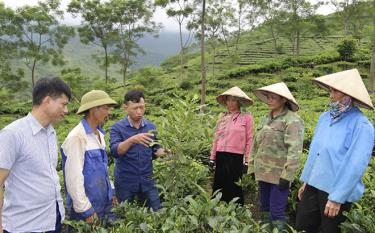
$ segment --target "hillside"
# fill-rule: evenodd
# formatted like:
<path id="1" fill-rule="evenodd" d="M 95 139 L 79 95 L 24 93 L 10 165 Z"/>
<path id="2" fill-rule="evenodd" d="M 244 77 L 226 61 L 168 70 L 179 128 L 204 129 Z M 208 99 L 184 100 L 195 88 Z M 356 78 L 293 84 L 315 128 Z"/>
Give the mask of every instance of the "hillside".
<path id="1" fill-rule="evenodd" d="M 180 61 L 178 56 L 172 56 L 159 63 L 161 56 L 172 53 L 177 47 L 166 38 L 160 41 L 160 47 L 150 38 L 145 40 L 149 51 L 153 51 L 157 54 L 155 59 L 150 55 L 145 55 L 161 67 L 142 67 L 129 77 L 129 85 L 126 89 L 137 88 L 145 89 L 146 97 L 146 117 L 157 124 L 162 145 L 172 149 L 174 153 L 171 157 L 155 161 L 155 175 L 163 202 L 164 210 L 156 215 L 145 208 L 139 208 L 133 205 L 124 205 L 119 207 L 119 216 L 124 219 L 108 232 L 172 232 L 240 232 L 266 232 L 266 226 L 258 221 L 257 208 L 256 183 L 247 176 L 241 181 L 246 195 L 246 207 L 235 207 L 234 204 L 225 205 L 211 198 L 210 185 L 212 174 L 208 171 L 207 166 L 214 126 L 218 113 L 226 110 L 216 102 L 215 97 L 232 86 L 238 86 L 254 100 L 254 105 L 242 110 L 251 112 L 255 122 L 255 132 L 262 116 L 268 113 L 268 108 L 253 95 L 252 91 L 259 87 L 282 81 L 286 83 L 300 105 L 299 114 L 304 121 L 304 152 L 301 156 L 301 163 L 291 190 L 288 208 L 289 224 L 293 225 L 296 208 L 296 197 L 298 188 L 301 184 L 298 178 L 304 163 L 319 115 L 326 110 L 329 102 L 328 93 L 312 83 L 312 78 L 352 68 L 358 68 L 365 83 L 367 83 L 371 57 L 370 46 L 373 25 L 369 23 L 365 27 L 368 32 L 360 42 L 356 41 L 358 48 L 352 59 L 344 61 L 337 51 L 337 43 L 344 37 L 339 23 L 327 18 L 330 22 L 330 34 L 326 37 L 317 39 L 308 34 L 302 42 L 300 56 L 291 56 L 291 42 L 285 37 L 280 38 L 283 48 L 282 53 L 275 53 L 267 26 L 262 25 L 252 31 L 244 33 L 240 41 L 237 55 L 228 55 L 224 43 L 219 44 L 214 65 L 212 50 L 207 50 L 207 92 L 205 114 L 199 114 L 200 76 L 200 54 L 192 53 L 187 56 L 184 71 L 180 70 Z M 374 226 L 375 216 L 372 209 L 375 204 L 375 160 L 373 159 L 363 180 L 367 188 L 364 196 L 359 203 L 348 213 L 349 219 L 345 226 L 345 232 L 375 232 Z M 89 57 L 94 48 L 80 46 L 77 39 L 71 42 L 65 51 L 70 63 L 80 66 L 85 74 L 97 75 L 101 73 Z M 13 120 L 26 114 L 30 108 L 30 102 L 22 103 L 3 104 L 0 109 L 1 117 L 0 128 Z M 70 112 L 62 122 L 56 125 L 59 145 L 81 117 L 75 114 L 79 104 L 74 100 L 69 106 Z M 74 91 L 89 88 L 103 88 L 121 104 L 124 90 L 119 82 L 106 86 L 94 86 L 92 80 L 87 81 L 75 87 Z M 124 115 L 121 105 L 114 109 L 110 120 L 104 127 L 105 131 Z M 363 109 L 364 114 L 375 123 L 375 112 Z M 230 40 L 229 45 L 230 51 L 234 54 L 234 41 Z M 105 232 L 101 229 L 97 228 L 87 232 Z M 109 169 L 113 172 L 113 162 Z M 370 97 L 375 101 L 375 94 Z"/>
<path id="2" fill-rule="evenodd" d="M 68 43 L 64 48 L 63 52 L 66 63 L 64 66 L 60 67 L 53 66 L 50 64 L 40 64 L 36 69 L 36 73 L 38 77 L 54 76 L 59 75 L 62 69 L 80 67 L 83 74 L 84 74 L 90 77 L 104 77 L 104 70 L 100 69 L 92 56 L 94 54 L 98 54 L 102 53 L 102 48 L 90 44 L 86 45 L 80 42 L 78 34 L 75 37 L 70 39 Z M 161 31 L 157 37 L 151 35 L 147 35 L 143 38 L 139 40 L 139 45 L 145 51 L 144 55 L 140 54 L 136 57 L 134 63 L 130 68 L 130 70 L 135 70 L 146 65 L 152 65 L 159 66 L 161 62 L 180 51 L 178 32 L 165 31 Z M 109 69 L 109 75 L 117 79 L 121 78 L 120 72 L 120 67 L 116 65 L 112 65 Z M 15 67 L 25 68 L 22 59 L 14 62 Z M 25 69 L 26 73 L 26 79 L 30 76 L 30 72 Z"/>

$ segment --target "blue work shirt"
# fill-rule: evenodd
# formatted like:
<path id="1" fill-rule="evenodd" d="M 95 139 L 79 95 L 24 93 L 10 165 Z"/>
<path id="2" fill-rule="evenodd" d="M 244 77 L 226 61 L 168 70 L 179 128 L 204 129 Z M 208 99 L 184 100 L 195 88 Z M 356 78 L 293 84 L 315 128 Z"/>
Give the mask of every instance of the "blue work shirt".
<path id="1" fill-rule="evenodd" d="M 64 209 L 60 189 L 59 177 L 56 170 L 58 158 L 58 153 L 56 137 L 56 133 L 51 124 L 45 129 L 30 112 L 27 116 L 15 121 L 4 128 L 0 132 L 0 168 L 9 170 L 9 174 L 5 182 L 4 204 L 2 214 L 2 220 L 3 228 L 9 232 L 42 232 L 55 230 L 56 216 L 56 201 L 63 221 L 64 218 Z"/>
<path id="2" fill-rule="evenodd" d="M 364 185 L 362 181 L 363 176 L 370 160 L 374 141 L 374 130 L 372 125 L 357 107 L 353 107 L 350 111 L 342 114 L 338 119 L 332 120 L 329 112 L 324 112 L 320 117 L 316 127 L 313 139 L 311 143 L 308 157 L 301 176 L 301 180 L 312 186 L 329 194 L 328 199 L 340 203 L 358 201 L 364 193 Z"/>
<path id="3" fill-rule="evenodd" d="M 64 172 L 65 183 L 67 188 L 67 208 L 69 212 L 74 210 L 83 220 L 96 212 L 99 218 L 103 219 L 106 215 L 110 215 L 113 194 L 108 172 L 108 159 L 106 150 L 104 137 L 105 133 L 99 126 L 98 129 L 100 140 L 99 142 L 98 137 L 89 125 L 86 119 L 82 119 L 80 123 L 70 132 L 61 147 L 62 159 L 62 168 Z"/>
<path id="4" fill-rule="evenodd" d="M 116 158 L 114 171 L 115 183 L 115 189 L 125 190 L 133 192 L 137 192 L 141 191 L 145 192 L 151 189 L 156 184 L 152 178 L 153 171 L 152 160 L 154 152 L 160 147 L 157 146 L 153 147 L 147 147 L 141 144 L 135 144 L 131 146 L 125 154 L 121 155 L 117 154 L 117 149 L 120 143 L 137 134 L 143 133 L 147 133 L 151 130 L 156 130 L 155 124 L 143 118 L 139 129 L 135 128 L 130 122 L 127 117 L 119 121 L 112 126 L 110 130 L 110 144 L 111 154 Z M 155 140 L 155 137 L 151 138 Z"/>

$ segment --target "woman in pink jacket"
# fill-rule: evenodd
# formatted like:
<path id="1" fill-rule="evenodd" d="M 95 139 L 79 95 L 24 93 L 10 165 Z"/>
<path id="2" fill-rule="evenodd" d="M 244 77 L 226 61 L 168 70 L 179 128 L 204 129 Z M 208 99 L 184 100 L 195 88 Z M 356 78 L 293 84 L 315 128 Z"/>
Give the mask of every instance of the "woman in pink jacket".
<path id="1" fill-rule="evenodd" d="M 222 200 L 228 203 L 234 198 L 238 198 L 237 203 L 244 204 L 242 188 L 236 184 L 241 178 L 243 174 L 247 172 L 247 166 L 252 143 L 253 133 L 253 116 L 249 113 L 241 112 L 241 106 L 249 106 L 254 103 L 239 87 L 233 87 L 217 97 L 217 101 L 222 105 L 227 106 L 227 111 L 221 114 L 217 123 L 211 152 L 210 161 L 211 165 L 216 165 L 214 177 L 213 192 L 220 190 L 222 194 L 221 200 Z"/>

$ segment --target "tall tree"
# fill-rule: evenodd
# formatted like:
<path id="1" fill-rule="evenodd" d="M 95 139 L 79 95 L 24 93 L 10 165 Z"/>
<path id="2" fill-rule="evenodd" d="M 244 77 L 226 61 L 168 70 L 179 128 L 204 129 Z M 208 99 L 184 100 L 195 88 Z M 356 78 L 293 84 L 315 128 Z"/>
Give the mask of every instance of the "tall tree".
<path id="1" fill-rule="evenodd" d="M 59 0 L 47 0 L 43 2 L 38 2 L 37 6 L 24 6 L 16 10 L 13 23 L 17 31 L 17 37 L 18 51 L 20 52 L 20 56 L 25 59 L 25 63 L 27 67 L 31 72 L 32 85 L 34 86 L 35 80 L 35 70 L 39 62 L 46 63 L 50 62 L 54 65 L 60 65 L 64 64 L 62 50 L 67 43 L 70 37 L 74 36 L 74 31 L 72 27 L 59 24 L 58 19 L 63 17 L 63 12 L 59 10 L 60 2 Z"/>
<path id="2" fill-rule="evenodd" d="M 216 50 L 219 45 L 220 39 L 222 39 L 221 35 L 222 35 L 221 31 L 223 27 L 226 27 L 231 22 L 231 18 L 229 18 L 233 15 L 229 12 L 231 8 L 227 0 L 208 0 L 208 5 L 206 11 L 205 29 L 207 33 L 208 44 L 211 48 L 212 64 L 212 77 L 215 78 L 215 71 L 216 55 L 217 51 Z"/>
<path id="3" fill-rule="evenodd" d="M 275 54 L 278 54 L 282 52 L 282 43 L 278 43 L 281 35 L 280 22 L 280 1 L 270 0 L 259 0 L 258 3 L 260 10 L 261 19 L 263 20 L 264 24 L 268 26 L 269 32 L 272 38 Z"/>
<path id="4" fill-rule="evenodd" d="M 7 99 L 12 99 L 16 93 L 18 93 L 22 91 L 26 88 L 28 83 L 22 79 L 24 75 L 23 70 L 19 69 L 14 72 L 11 65 L 11 61 L 17 57 L 16 42 L 15 44 L 16 39 L 15 36 L 17 32 L 16 28 L 12 21 L 14 17 L 14 11 L 10 8 L 5 7 L 3 3 L 0 3 L 0 98 L 4 101 Z"/>
<path id="5" fill-rule="evenodd" d="M 123 85 L 125 89 L 128 68 L 133 62 L 133 58 L 139 53 L 145 54 L 144 52 L 137 42 L 141 38 L 146 34 L 156 33 L 160 30 L 160 25 L 157 25 L 152 19 L 154 8 L 151 1 L 127 0 L 114 0 L 110 2 L 113 13 L 111 14 L 115 16 L 114 23 L 114 28 L 117 33 L 115 37 L 114 44 L 115 49 L 111 53 L 113 61 L 121 65 L 121 71 L 123 78 Z"/>
<path id="6" fill-rule="evenodd" d="M 206 0 L 203 0 L 202 3 L 201 25 L 201 109 L 202 113 L 204 111 L 203 106 L 205 105 L 206 89 L 206 70 L 205 51 L 205 24 L 206 4 Z"/>
<path id="7" fill-rule="evenodd" d="M 229 25 L 228 22 L 231 23 L 233 22 L 229 20 L 234 18 L 228 18 L 228 11 L 232 10 L 227 0 L 207 0 L 205 3 L 205 13 L 203 9 L 195 12 L 196 16 L 194 17 L 195 21 L 191 20 L 188 25 L 188 27 L 197 32 L 196 36 L 202 41 L 203 13 L 204 13 L 204 38 L 208 39 L 206 44 L 210 47 L 211 51 L 212 61 L 212 75 L 214 78 L 214 68 L 215 64 L 216 50 L 222 37 L 221 30 L 223 26 L 225 27 Z M 203 1 L 201 4 L 203 5 Z M 229 15 L 232 16 L 232 14 Z"/>
<path id="8" fill-rule="evenodd" d="M 256 0 L 237 0 L 237 4 L 236 19 L 235 23 L 237 28 L 235 32 L 235 48 L 236 52 L 238 51 L 238 47 L 241 36 L 241 34 L 245 26 L 248 30 L 254 27 L 254 26 L 258 19 L 260 15 L 261 9 L 258 1 Z"/>
<path id="9" fill-rule="evenodd" d="M 351 6 L 358 0 L 331 0 L 330 3 L 332 5 L 336 8 L 335 9 L 337 16 L 341 17 L 344 33 L 345 35 L 349 35 L 349 25 L 350 17 L 353 16 L 353 9 L 355 9 Z"/>
<path id="10" fill-rule="evenodd" d="M 72 0 L 68 6 L 68 12 L 72 13 L 74 17 L 79 15 L 82 19 L 81 26 L 78 30 L 81 42 L 85 44 L 92 44 L 98 46 L 102 48 L 104 52 L 103 56 L 100 55 L 96 56 L 96 60 L 105 71 L 105 82 L 108 83 L 109 76 L 108 75 L 108 69 L 110 65 L 110 48 L 113 44 L 117 33 L 113 27 L 116 16 L 112 14 L 113 12 L 110 2 L 103 2 L 103 3 L 99 0 Z"/>
<path id="11" fill-rule="evenodd" d="M 158 7 L 159 6 L 166 8 L 166 12 L 169 17 L 174 19 L 178 23 L 179 27 L 180 52 L 180 64 L 181 70 L 180 74 L 182 78 L 184 75 L 185 52 L 191 40 L 192 36 L 192 31 L 189 31 L 189 34 L 186 40 L 184 42 L 183 35 L 183 28 L 186 27 L 194 12 L 197 8 L 197 0 L 156 0 L 155 3 Z"/>
<path id="12" fill-rule="evenodd" d="M 306 0 L 281 0 L 281 11 L 282 9 L 281 15 L 283 20 L 281 21 L 283 32 L 290 40 L 292 45 L 294 55 L 298 56 L 300 52 L 302 37 L 318 37 L 322 36 L 326 34 L 328 30 L 323 19 L 316 15 L 316 11 L 320 4 L 312 4 Z"/>

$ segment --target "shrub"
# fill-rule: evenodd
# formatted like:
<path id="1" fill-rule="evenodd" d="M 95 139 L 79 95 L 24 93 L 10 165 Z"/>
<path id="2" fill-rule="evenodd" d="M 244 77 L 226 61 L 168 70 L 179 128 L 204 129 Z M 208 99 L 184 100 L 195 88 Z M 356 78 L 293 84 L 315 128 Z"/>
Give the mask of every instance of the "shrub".
<path id="1" fill-rule="evenodd" d="M 337 46 L 337 50 L 340 55 L 341 60 L 348 61 L 352 61 L 355 53 L 357 49 L 356 43 L 354 39 L 350 38 L 345 38 L 339 42 Z"/>
<path id="2" fill-rule="evenodd" d="M 213 117 L 208 114 L 203 114 L 199 113 L 199 106 L 197 97 L 190 99 L 182 100 L 177 96 L 168 100 L 170 108 L 166 110 L 162 110 L 162 117 L 156 119 L 159 130 L 160 136 L 163 140 L 162 141 L 163 146 L 169 148 L 173 151 L 180 152 L 181 154 L 205 163 L 208 162 L 213 132 L 214 125 L 216 121 Z"/>
<path id="3" fill-rule="evenodd" d="M 188 90 L 193 88 L 193 84 L 187 80 L 183 80 L 179 85 L 180 88 L 184 90 Z"/>

